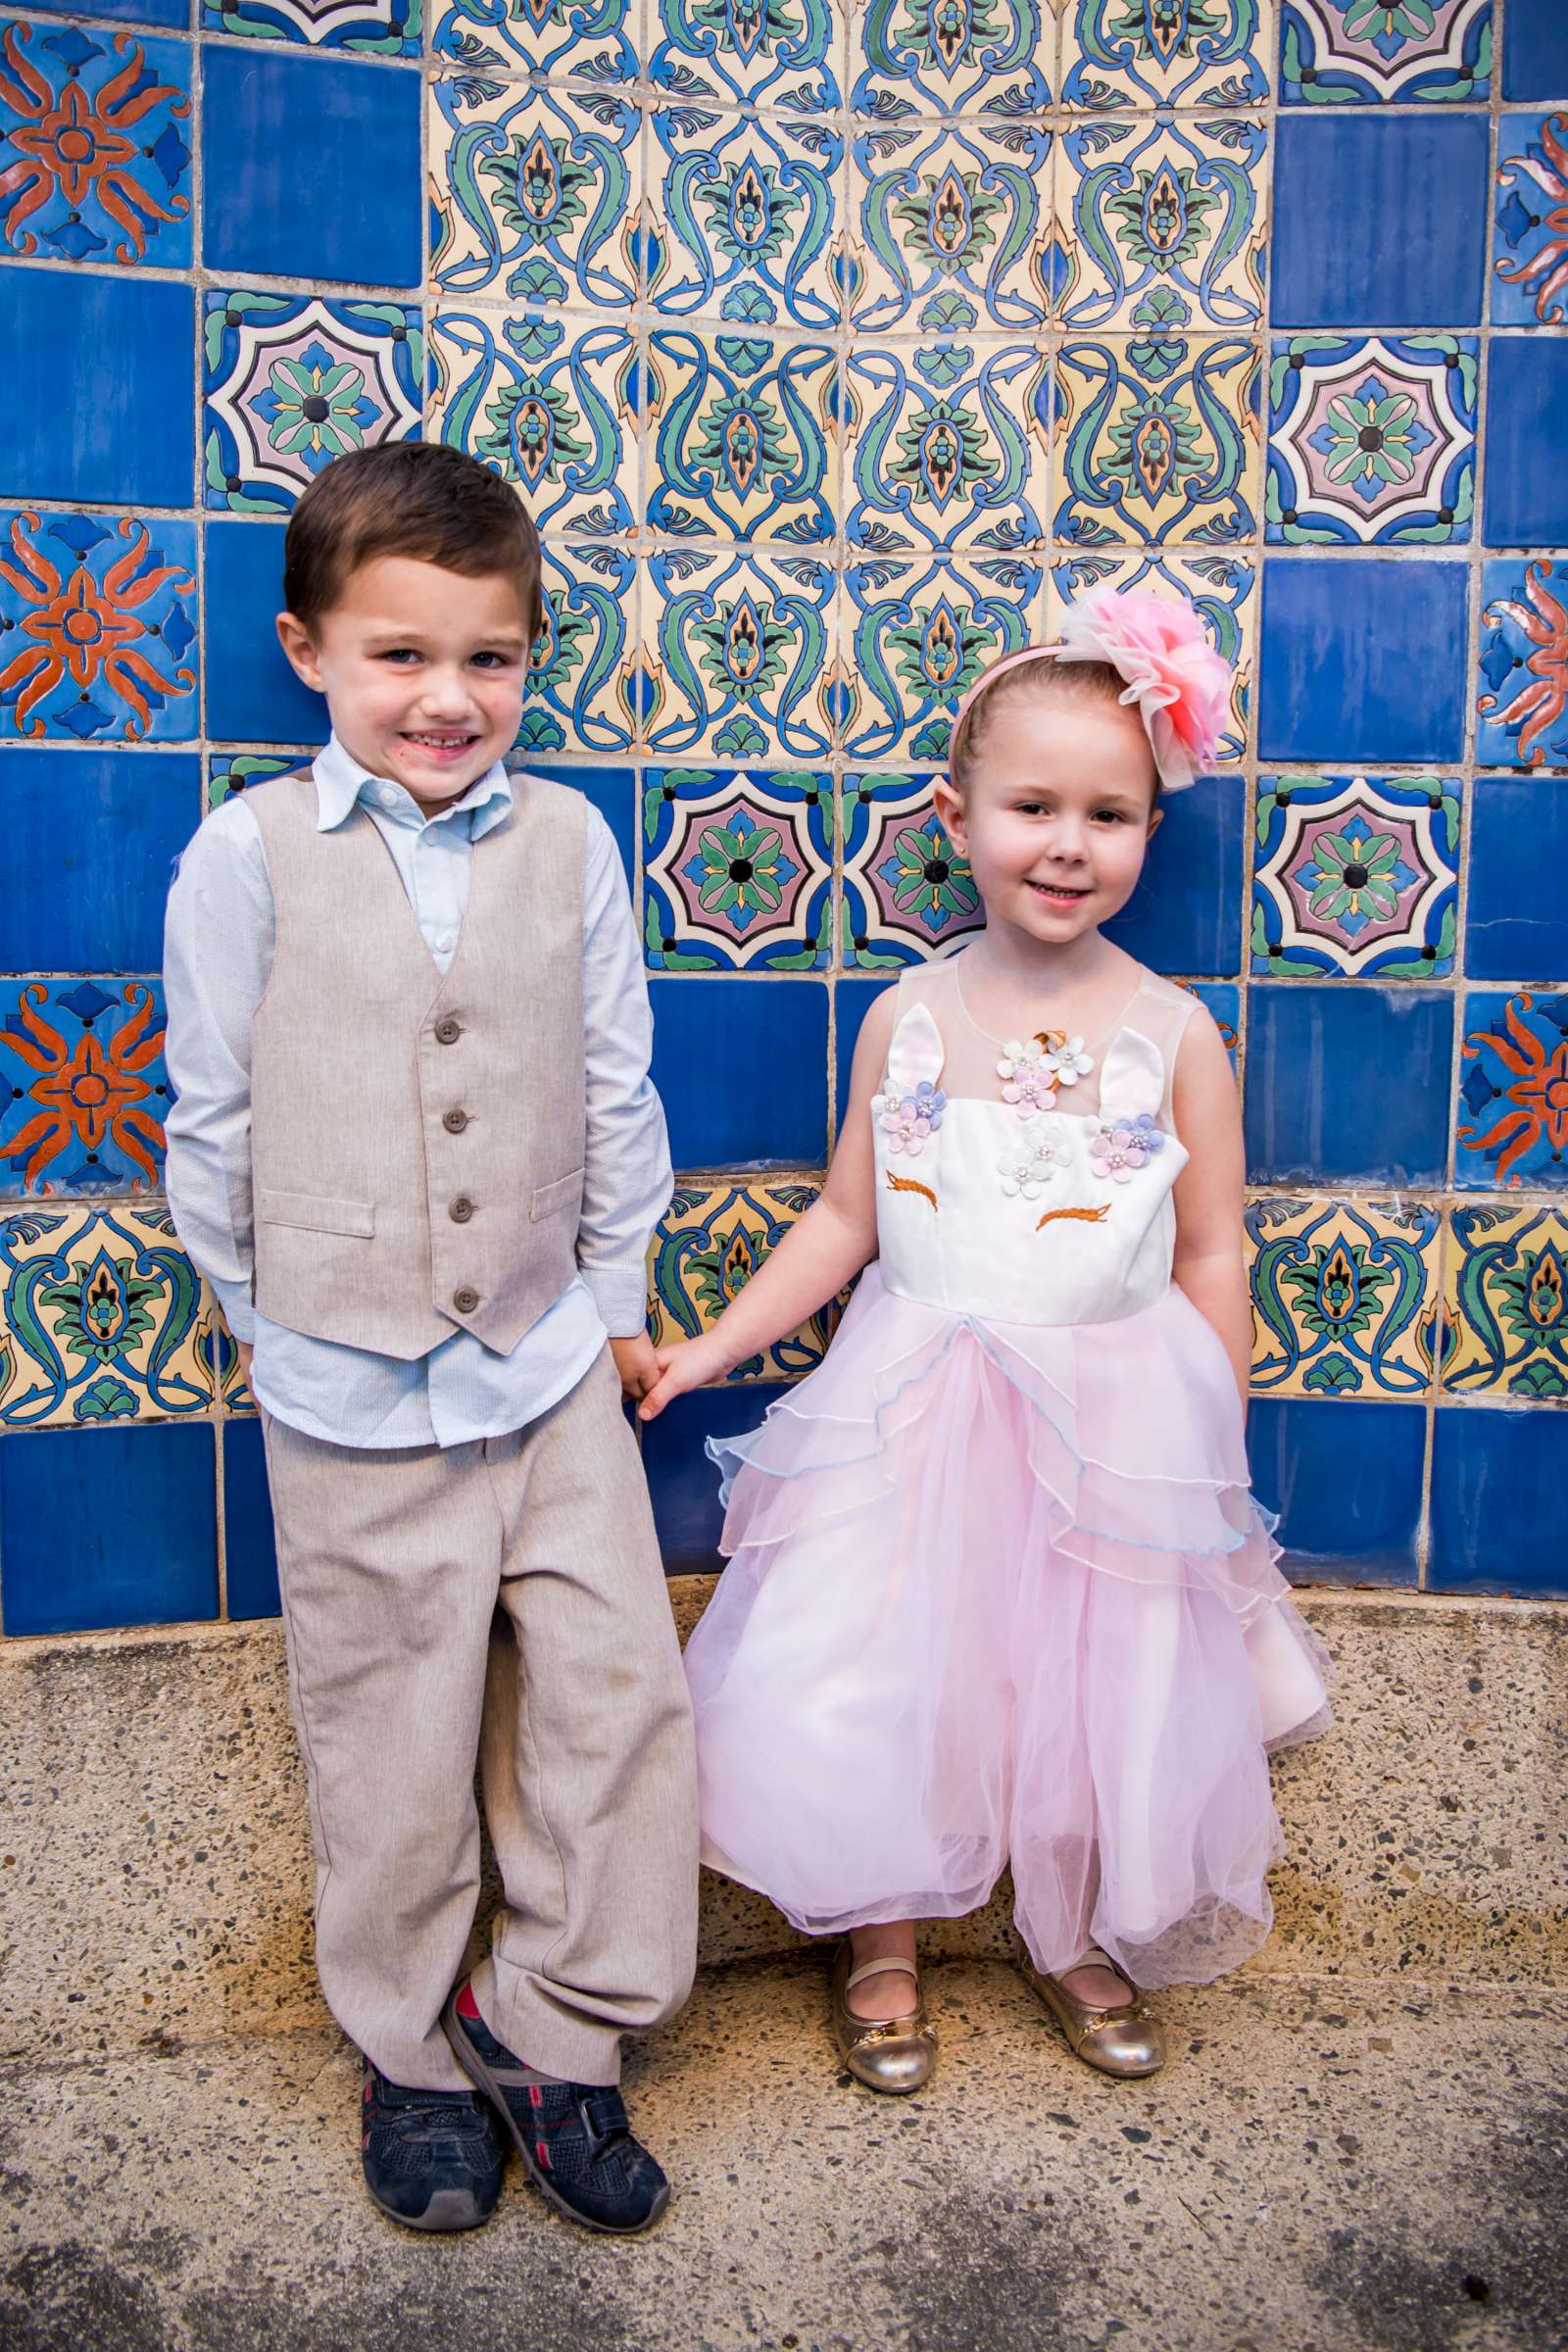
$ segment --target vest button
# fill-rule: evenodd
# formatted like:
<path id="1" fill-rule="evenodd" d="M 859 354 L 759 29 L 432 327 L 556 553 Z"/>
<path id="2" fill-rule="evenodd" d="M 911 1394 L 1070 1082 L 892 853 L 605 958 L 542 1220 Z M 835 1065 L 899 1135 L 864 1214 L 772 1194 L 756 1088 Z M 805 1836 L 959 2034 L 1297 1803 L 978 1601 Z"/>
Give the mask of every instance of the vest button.
<path id="1" fill-rule="evenodd" d="M 479 1305 L 479 1295 L 471 1287 L 464 1286 L 455 1291 L 452 1303 L 460 1315 L 471 1315 Z"/>
<path id="2" fill-rule="evenodd" d="M 443 1116 L 443 1125 L 447 1132 L 455 1135 L 464 1132 L 468 1122 L 468 1115 L 464 1109 L 455 1107 L 447 1111 Z"/>
<path id="3" fill-rule="evenodd" d="M 455 1015 L 447 1014 L 438 1019 L 434 1027 L 434 1034 L 437 1041 L 444 1045 L 454 1044 L 462 1036 L 462 1025 Z"/>
<path id="4" fill-rule="evenodd" d="M 449 1213 L 451 1220 L 460 1224 L 467 1222 L 474 1214 L 474 1203 L 466 1195 L 461 1195 L 450 1202 Z"/>

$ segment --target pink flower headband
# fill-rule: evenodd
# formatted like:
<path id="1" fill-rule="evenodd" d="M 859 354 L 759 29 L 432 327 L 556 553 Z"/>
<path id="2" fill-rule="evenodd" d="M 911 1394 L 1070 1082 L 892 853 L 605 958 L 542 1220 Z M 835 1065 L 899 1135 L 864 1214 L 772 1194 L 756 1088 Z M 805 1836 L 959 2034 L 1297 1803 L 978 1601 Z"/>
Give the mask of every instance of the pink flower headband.
<path id="1" fill-rule="evenodd" d="M 1137 706 L 1150 739 L 1160 783 L 1167 792 L 1188 788 L 1213 757 L 1229 702 L 1231 675 L 1228 663 L 1210 648 L 1193 604 L 1135 589 L 1119 592 L 1109 588 L 1097 591 L 1068 607 L 1058 642 L 1026 647 L 1004 657 L 984 672 L 959 703 L 954 731 L 994 680 L 1025 662 L 1048 657 L 1063 662 L 1105 662 L 1127 682 L 1120 703 Z"/>

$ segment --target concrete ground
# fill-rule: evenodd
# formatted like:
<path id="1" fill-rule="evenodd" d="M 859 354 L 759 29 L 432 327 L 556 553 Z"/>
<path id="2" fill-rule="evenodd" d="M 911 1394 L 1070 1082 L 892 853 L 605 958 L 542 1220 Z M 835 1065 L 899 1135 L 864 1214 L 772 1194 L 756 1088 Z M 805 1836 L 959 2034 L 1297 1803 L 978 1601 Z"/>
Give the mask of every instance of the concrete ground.
<path id="1" fill-rule="evenodd" d="M 662 2227 L 639 2243 L 593 2238 L 548 2213 L 514 2169 L 493 2224 L 462 2239 L 423 2240 L 379 2218 L 359 2182 L 355 2061 L 336 2035 L 313 2032 L 218 2046 L 153 2049 L 127 2062 L 11 2067 L 0 2083 L 0 2343 L 7 2352 L 1461 2352 L 1568 2344 L 1568 1995 L 1255 1978 L 1162 1997 L 1173 2059 L 1156 2082 L 1117 2086 L 1075 2063 L 1019 1978 L 998 1961 L 947 1961 L 927 1973 L 944 2057 L 933 2088 L 907 2103 L 880 2099 L 837 2075 L 824 2020 L 822 1963 L 815 1955 L 705 1973 L 686 2015 L 628 2073 L 634 2119 L 673 2175 L 676 2194 Z"/>

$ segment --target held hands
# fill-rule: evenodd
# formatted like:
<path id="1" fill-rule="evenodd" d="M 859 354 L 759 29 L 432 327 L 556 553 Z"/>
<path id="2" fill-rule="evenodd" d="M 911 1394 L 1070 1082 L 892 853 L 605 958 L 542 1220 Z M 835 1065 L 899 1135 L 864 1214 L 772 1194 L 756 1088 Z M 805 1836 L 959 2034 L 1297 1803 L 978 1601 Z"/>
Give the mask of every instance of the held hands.
<path id="1" fill-rule="evenodd" d="M 645 1423 L 657 1417 L 674 1398 L 722 1375 L 729 1367 L 727 1358 L 714 1347 L 710 1333 L 701 1338 L 658 1348 L 654 1353 L 655 1378 L 643 1392 L 637 1419 Z"/>
<path id="2" fill-rule="evenodd" d="M 609 1342 L 616 1371 L 620 1379 L 624 1397 L 632 1402 L 642 1398 L 659 1380 L 659 1363 L 652 1342 L 645 1331 L 624 1337 L 612 1337 Z"/>

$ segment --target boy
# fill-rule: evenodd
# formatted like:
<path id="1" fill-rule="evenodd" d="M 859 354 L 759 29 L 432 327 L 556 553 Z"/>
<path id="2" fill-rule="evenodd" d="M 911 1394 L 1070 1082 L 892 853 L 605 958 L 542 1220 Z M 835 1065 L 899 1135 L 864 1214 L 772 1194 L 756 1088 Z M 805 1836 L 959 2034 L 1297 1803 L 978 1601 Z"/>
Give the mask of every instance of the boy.
<path id="1" fill-rule="evenodd" d="M 645 1248 L 671 1190 L 663 1114 L 648 1080 L 652 1018 L 624 876 L 609 827 L 578 792 L 504 771 L 542 612 L 537 533 L 514 493 L 479 463 L 443 446 L 402 442 L 343 457 L 308 488 L 286 531 L 280 642 L 300 678 L 325 695 L 333 735 L 310 772 L 266 782 L 217 809 L 183 856 L 168 916 L 169 1196 L 180 1236 L 219 1295 L 263 1415 L 296 1727 L 306 1765 L 317 1856 L 317 1961 L 328 2005 L 365 2056 L 363 2166 L 376 2204 L 415 2229 L 459 2230 L 487 2220 L 499 2195 L 506 2131 L 546 2197 L 591 2228 L 629 2233 L 656 2221 L 669 2193 L 662 2169 L 630 2134 L 617 2087 L 620 2035 L 667 2019 L 690 1991 L 695 1950 L 696 1817 L 690 1713 L 644 1482 L 621 1403 L 658 1376 L 643 1327 Z M 479 1876 L 475 1753 L 505 1893 L 489 1956 L 460 1984 Z"/>

